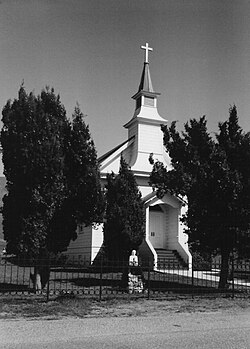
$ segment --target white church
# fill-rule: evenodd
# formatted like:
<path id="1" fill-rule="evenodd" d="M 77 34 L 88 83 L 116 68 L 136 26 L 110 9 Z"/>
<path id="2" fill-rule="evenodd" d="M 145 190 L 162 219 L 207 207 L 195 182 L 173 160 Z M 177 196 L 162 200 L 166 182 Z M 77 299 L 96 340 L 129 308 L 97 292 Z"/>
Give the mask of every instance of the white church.
<path id="1" fill-rule="evenodd" d="M 145 50 L 145 59 L 138 91 L 132 98 L 135 100 L 135 108 L 134 115 L 124 126 L 128 131 L 128 137 L 123 143 L 117 146 L 99 158 L 102 185 L 105 186 L 107 173 L 113 172 L 118 174 L 121 154 L 133 172 L 142 195 L 146 211 L 146 232 L 145 239 L 137 252 L 139 259 L 144 260 L 149 260 L 154 263 L 156 269 L 160 269 L 161 262 L 173 262 L 184 267 L 191 267 L 192 259 L 187 242 L 188 238 L 184 231 L 184 227 L 180 219 L 186 209 L 185 204 L 182 199 L 169 193 L 165 194 L 163 198 L 159 199 L 156 194 L 149 185 L 149 178 L 152 170 L 152 166 L 149 161 L 150 154 L 153 154 L 153 159 L 161 161 L 167 168 L 171 169 L 171 161 L 163 145 L 163 134 L 161 130 L 161 125 L 167 124 L 167 120 L 160 116 L 157 109 L 157 100 L 160 93 L 155 92 L 152 84 L 149 67 L 148 54 L 153 49 L 146 45 L 140 47 Z M 78 238 L 70 243 L 66 255 L 70 258 L 94 261 L 103 244 L 103 224 L 85 227 L 80 225 L 78 228 Z"/>

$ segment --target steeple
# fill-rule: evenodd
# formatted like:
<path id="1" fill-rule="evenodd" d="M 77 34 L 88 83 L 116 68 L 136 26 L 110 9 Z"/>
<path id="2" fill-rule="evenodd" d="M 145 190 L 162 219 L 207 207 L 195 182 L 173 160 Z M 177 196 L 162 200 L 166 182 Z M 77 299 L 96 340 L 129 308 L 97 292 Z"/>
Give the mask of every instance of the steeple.
<path id="1" fill-rule="evenodd" d="M 163 124 L 167 121 L 161 117 L 158 113 L 157 108 L 157 97 L 161 94 L 156 92 L 155 93 L 152 83 L 149 66 L 149 62 L 148 57 L 149 51 L 154 51 L 146 42 L 145 46 L 140 47 L 145 50 L 145 57 L 144 62 L 143 69 L 138 90 L 136 94 L 132 98 L 136 101 L 136 105 L 134 115 L 132 119 L 123 127 L 128 128 L 132 122 L 139 118 L 147 119 L 150 123 Z"/>
<path id="2" fill-rule="evenodd" d="M 151 79 L 149 67 L 149 63 L 144 62 L 144 67 L 143 69 L 141 78 L 139 87 L 138 92 L 143 91 L 147 92 L 151 92 L 153 93 L 154 91 Z"/>
<path id="3" fill-rule="evenodd" d="M 154 50 L 147 45 L 140 47 L 145 50 L 145 58 L 140 82 L 138 92 L 132 97 L 136 102 L 136 106 L 133 117 L 124 126 L 128 131 L 128 139 L 129 141 L 127 151 L 124 151 L 124 157 L 133 171 L 139 175 L 147 173 L 146 177 L 152 170 L 152 166 L 148 160 L 149 154 L 154 153 L 155 158 L 169 166 L 169 162 L 166 158 L 163 143 L 163 135 L 161 129 L 161 125 L 167 124 L 167 120 L 160 116 L 157 109 L 157 97 L 161 94 L 154 91 L 149 70 L 148 52 Z"/>
<path id="4" fill-rule="evenodd" d="M 138 91 L 132 98 L 136 100 L 136 110 L 140 109 L 142 107 L 147 107 L 156 108 L 157 106 L 157 96 L 161 94 L 156 92 L 155 92 L 153 88 L 152 82 L 150 74 L 148 58 L 148 53 L 149 51 L 153 51 L 153 49 L 148 46 L 147 42 L 145 46 L 141 46 L 142 49 L 145 49 L 145 57 L 143 69 L 140 82 Z"/>
<path id="5" fill-rule="evenodd" d="M 149 51 L 153 51 L 153 49 L 148 46 L 148 44 L 147 42 L 145 46 L 140 46 L 142 47 L 140 48 L 145 50 L 145 57 L 144 66 L 142 74 L 138 92 L 142 91 L 149 92 L 154 92 L 150 75 L 149 67 L 148 56 Z"/>

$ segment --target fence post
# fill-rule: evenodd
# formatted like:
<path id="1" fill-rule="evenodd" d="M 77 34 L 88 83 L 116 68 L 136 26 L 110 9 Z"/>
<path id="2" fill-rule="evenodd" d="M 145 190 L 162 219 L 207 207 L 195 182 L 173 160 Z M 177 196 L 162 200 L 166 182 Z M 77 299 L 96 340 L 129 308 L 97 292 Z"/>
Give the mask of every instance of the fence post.
<path id="1" fill-rule="evenodd" d="M 150 297 L 150 263 L 148 260 L 148 296 L 147 298 L 149 301 Z"/>
<path id="2" fill-rule="evenodd" d="M 193 262 L 191 265 L 192 278 L 191 276 L 192 282 L 192 299 L 194 299 L 194 275 Z"/>
<path id="3" fill-rule="evenodd" d="M 6 276 L 7 262 L 6 257 L 4 260 L 4 278 L 3 282 L 5 285 L 6 281 Z"/>
<path id="4" fill-rule="evenodd" d="M 102 280 L 103 274 L 102 276 L 103 272 L 103 259 L 101 256 L 100 271 L 100 280 L 99 295 L 99 301 L 103 300 L 102 299 Z"/>
<path id="5" fill-rule="evenodd" d="M 49 302 L 50 285 L 50 259 L 49 257 L 48 264 L 49 262 L 48 269 L 49 267 L 48 278 L 47 286 L 46 295 L 46 302 Z"/>
<path id="6" fill-rule="evenodd" d="M 232 278 L 232 297 L 233 299 L 235 295 L 235 291 L 234 276 L 234 252 L 232 255 L 232 272 L 231 270 L 232 274 L 231 276 Z"/>

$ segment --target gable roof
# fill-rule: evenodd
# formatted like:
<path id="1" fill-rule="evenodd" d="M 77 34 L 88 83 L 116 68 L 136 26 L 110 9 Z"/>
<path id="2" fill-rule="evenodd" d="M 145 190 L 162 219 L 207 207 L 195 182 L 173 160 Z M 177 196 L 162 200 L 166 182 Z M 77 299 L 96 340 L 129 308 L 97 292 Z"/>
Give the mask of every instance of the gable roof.
<path id="1" fill-rule="evenodd" d="M 162 202 L 166 201 L 166 198 L 169 202 L 169 199 L 174 200 L 175 200 L 181 204 L 184 205 L 188 204 L 187 203 L 184 198 L 183 198 L 179 195 L 175 195 L 170 193 L 169 191 L 165 193 L 161 199 L 157 196 L 157 191 L 153 190 L 152 192 L 142 198 L 144 204 L 149 205 L 153 203 L 157 203 L 158 201 L 162 201 Z"/>
<path id="2" fill-rule="evenodd" d="M 126 144 L 134 138 L 136 137 L 134 136 L 131 137 L 117 146 L 112 149 L 98 158 L 98 163 L 100 164 L 109 157 Z"/>

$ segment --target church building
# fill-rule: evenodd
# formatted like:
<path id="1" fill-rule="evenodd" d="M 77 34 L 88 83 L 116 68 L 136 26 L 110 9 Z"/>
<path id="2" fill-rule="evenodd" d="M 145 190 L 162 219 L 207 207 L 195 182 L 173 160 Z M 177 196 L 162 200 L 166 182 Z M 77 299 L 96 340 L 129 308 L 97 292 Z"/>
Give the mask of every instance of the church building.
<path id="1" fill-rule="evenodd" d="M 185 204 L 182 199 L 167 192 L 160 200 L 149 184 L 149 178 L 152 170 L 152 166 L 149 161 L 150 154 L 153 154 L 153 159 L 161 161 L 167 168 L 171 169 L 171 160 L 163 145 L 163 134 L 161 130 L 161 125 L 167 124 L 167 120 L 160 116 L 157 109 L 157 104 L 160 93 L 155 92 L 152 84 L 149 67 L 148 54 L 151 49 L 146 42 L 146 45 L 140 47 L 145 50 L 145 60 L 138 90 L 134 95 L 135 107 L 134 115 L 124 126 L 128 131 L 127 140 L 114 148 L 99 158 L 102 185 L 105 186 L 107 173 L 113 172 L 118 174 L 121 154 L 133 172 L 142 195 L 146 211 L 146 234 L 145 239 L 137 252 L 139 259 L 144 260 L 151 260 L 154 264 L 156 269 L 161 269 L 160 266 L 164 263 L 170 262 L 186 267 L 190 267 L 192 262 L 192 257 L 188 249 L 187 236 L 184 232 L 184 227 L 180 219 L 186 209 Z M 72 241 L 66 253 L 69 258 L 88 260 L 94 261 L 103 243 L 103 224 L 87 227 L 81 226 L 78 227 L 78 238 L 74 241 Z"/>

